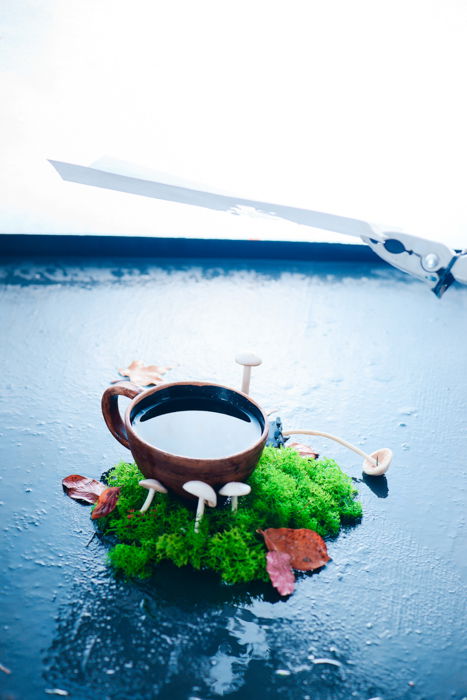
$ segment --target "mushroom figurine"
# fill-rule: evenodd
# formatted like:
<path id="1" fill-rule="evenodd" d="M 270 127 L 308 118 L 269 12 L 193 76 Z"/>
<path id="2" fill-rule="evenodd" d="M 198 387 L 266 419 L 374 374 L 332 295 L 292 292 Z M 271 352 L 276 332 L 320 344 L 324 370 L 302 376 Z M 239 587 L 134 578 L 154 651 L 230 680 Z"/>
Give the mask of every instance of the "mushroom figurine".
<path id="1" fill-rule="evenodd" d="M 378 476 L 383 474 L 388 470 L 392 460 L 393 454 L 389 448 L 382 448 L 368 455 L 372 459 L 365 458 L 362 469 L 367 475 Z"/>
<path id="2" fill-rule="evenodd" d="M 238 498 L 247 495 L 251 492 L 251 488 L 248 484 L 240 482 L 229 482 L 219 490 L 219 494 L 223 496 L 230 497 L 232 506 L 232 512 L 236 511 L 238 507 Z"/>
<path id="3" fill-rule="evenodd" d="M 140 511 L 141 513 L 145 513 L 148 509 L 151 504 L 153 499 L 156 492 L 167 493 L 167 489 L 157 480 L 153 479 L 148 479 L 139 481 L 139 485 L 144 488 L 149 490 L 145 501 Z"/>
<path id="4" fill-rule="evenodd" d="M 196 534 L 199 530 L 199 524 L 204 514 L 205 504 L 209 505 L 211 507 L 215 507 L 217 504 L 217 495 L 213 488 L 205 482 L 193 480 L 194 481 L 189 481 L 183 484 L 183 489 L 192 495 L 198 498 L 198 502 L 194 528 Z"/>
<path id="5" fill-rule="evenodd" d="M 389 448 L 381 448 L 369 454 L 366 453 L 359 448 L 341 438 L 326 432 L 297 429 L 298 430 L 289 430 L 282 433 L 283 438 L 295 434 L 301 434 L 315 436 L 320 436 L 335 441 L 358 454 L 364 458 L 362 469 L 364 473 L 374 476 L 378 476 L 384 474 L 389 468 L 391 464 L 393 456 L 393 451 Z"/>
<path id="6" fill-rule="evenodd" d="M 236 355 L 235 359 L 237 363 L 243 366 L 242 382 L 241 391 L 246 394 L 250 393 L 249 392 L 251 376 L 251 368 L 255 366 L 259 366 L 263 362 L 260 358 L 253 354 L 248 352 L 246 353 L 240 353 Z"/>

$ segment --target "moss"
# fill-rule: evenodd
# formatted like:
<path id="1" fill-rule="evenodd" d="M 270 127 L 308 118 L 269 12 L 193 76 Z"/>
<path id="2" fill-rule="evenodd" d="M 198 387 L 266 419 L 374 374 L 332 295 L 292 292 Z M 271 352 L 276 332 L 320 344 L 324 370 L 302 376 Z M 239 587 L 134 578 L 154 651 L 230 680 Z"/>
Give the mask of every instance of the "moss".
<path id="1" fill-rule="evenodd" d="M 124 544 L 118 544 L 109 551 L 108 556 L 113 566 L 118 569 L 124 571 L 127 576 L 143 578 L 151 574 L 148 566 L 149 554 L 145 548 L 140 546 Z"/>
<path id="2" fill-rule="evenodd" d="M 137 483 L 143 477 L 136 464 L 120 463 L 108 474 L 109 486 L 121 486 L 121 495 L 116 509 L 98 524 L 105 533 L 114 534 L 120 543 L 111 548 L 108 555 L 113 567 L 129 577 L 144 577 L 150 575 L 152 565 L 164 560 L 170 560 L 178 567 L 189 565 L 197 569 L 210 569 L 216 571 L 228 584 L 267 579 L 264 543 L 255 530 L 270 527 L 310 528 L 325 536 L 335 536 L 343 524 L 353 522 L 362 516 L 361 504 L 354 499 L 357 493 L 350 479 L 333 460 L 325 459 L 317 461 L 303 458 L 291 449 L 266 448 L 257 467 L 249 480 L 252 490 L 250 495 L 240 499 L 238 512 L 232 513 L 229 507 L 207 508 L 198 533 L 194 533 L 194 511 L 173 495 L 157 494 L 153 505 L 145 515 L 138 513 L 146 494 Z"/>

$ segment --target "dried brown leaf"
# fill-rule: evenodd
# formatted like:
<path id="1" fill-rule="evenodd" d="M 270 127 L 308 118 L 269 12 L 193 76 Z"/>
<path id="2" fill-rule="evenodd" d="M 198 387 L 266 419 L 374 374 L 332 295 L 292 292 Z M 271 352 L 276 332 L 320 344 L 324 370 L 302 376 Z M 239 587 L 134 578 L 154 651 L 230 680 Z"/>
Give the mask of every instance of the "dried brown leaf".
<path id="1" fill-rule="evenodd" d="M 277 551 L 269 551 L 266 556 L 267 560 L 267 570 L 272 584 L 282 596 L 290 595 L 294 591 L 295 583 L 295 577 L 291 565 L 291 558 L 289 554 Z"/>
<path id="2" fill-rule="evenodd" d="M 264 531 L 259 530 L 265 539 L 265 543 L 269 551 L 276 551 L 285 553 L 290 555 L 292 568 L 305 571 L 317 569 L 325 565 L 331 559 L 328 555 L 326 545 L 322 537 L 317 533 L 309 529 L 273 528 L 269 528 Z"/>
<path id="3" fill-rule="evenodd" d="M 71 498 L 93 504 L 97 501 L 99 497 L 106 488 L 104 484 L 94 479 L 89 478 L 74 474 L 63 479 L 62 484 L 68 496 Z"/>
<path id="4" fill-rule="evenodd" d="M 313 448 L 307 445 L 297 442 L 292 442 L 287 445 L 287 448 L 292 449 L 299 453 L 303 457 L 305 458 L 318 459 L 319 455 Z"/>
<path id="5" fill-rule="evenodd" d="M 107 515 L 115 509 L 120 493 L 120 487 L 111 487 L 105 489 L 100 495 L 95 508 L 92 513 L 91 518 L 96 519 Z"/>
<path id="6" fill-rule="evenodd" d="M 144 366 L 144 363 L 140 360 L 135 360 L 126 368 L 122 368 L 118 370 L 121 375 L 129 378 L 130 381 L 140 386 L 158 385 L 163 382 L 162 375 L 172 368 L 168 367 L 153 365 Z"/>

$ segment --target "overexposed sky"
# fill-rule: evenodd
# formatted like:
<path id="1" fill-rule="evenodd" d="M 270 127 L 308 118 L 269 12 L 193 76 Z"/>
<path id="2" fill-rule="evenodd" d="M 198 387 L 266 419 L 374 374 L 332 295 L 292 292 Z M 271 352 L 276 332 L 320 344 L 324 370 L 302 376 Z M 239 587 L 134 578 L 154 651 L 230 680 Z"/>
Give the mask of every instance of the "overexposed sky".
<path id="1" fill-rule="evenodd" d="M 49 158 L 87 165 L 105 155 L 178 176 L 234 195 L 320 210 L 394 226 L 460 247 L 467 246 L 467 3 L 463 0 L 305 0 L 298 2 L 193 0 L 4 0 L 0 9 L 0 230 L 4 232 L 82 232 L 151 235 L 200 235 L 305 239 L 318 235 L 310 228 L 257 217 L 236 216 L 63 182 L 45 159 Z"/>

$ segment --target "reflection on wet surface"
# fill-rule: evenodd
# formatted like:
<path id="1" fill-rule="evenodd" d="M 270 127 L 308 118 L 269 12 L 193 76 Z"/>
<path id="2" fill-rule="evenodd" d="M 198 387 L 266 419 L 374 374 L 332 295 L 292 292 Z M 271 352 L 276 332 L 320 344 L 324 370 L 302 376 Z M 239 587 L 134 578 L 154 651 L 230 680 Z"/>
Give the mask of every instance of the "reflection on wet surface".
<path id="1" fill-rule="evenodd" d="M 132 268 L 115 277 L 110 268 L 53 266 L 21 266 L 23 281 L 18 284 L 18 268 L 6 267 L 2 279 L 15 282 L 1 286 L 1 316 L 8 333 L 1 338 L 6 387 L 0 399 L 0 522 L 2 541 L 0 662 L 13 672 L 0 675 L 0 699 L 46 698 L 45 689 L 65 689 L 77 700 L 252 698 L 270 697 L 311 700 L 461 698 L 467 695 L 465 616 L 465 477 L 458 459 L 467 446 L 462 431 L 465 380 L 458 345 L 459 315 L 466 312 L 465 290 L 455 289 L 439 303 L 420 285 L 372 271 L 325 264 L 284 267 L 257 264 L 254 269 L 219 264 Z M 252 396 L 267 408 L 278 406 L 285 428 L 307 427 L 338 432 L 368 450 L 384 443 L 394 448 L 395 460 L 387 477 L 361 477 L 361 460 L 341 448 L 312 438 L 320 453 L 335 458 L 356 481 L 364 507 L 363 522 L 328 543 L 332 561 L 317 574 L 299 574 L 295 595 L 284 601 L 267 585 L 228 587 L 210 575 L 162 565 L 151 580 L 136 583 L 115 579 L 105 562 L 106 543 L 96 538 L 86 548 L 93 531 L 88 509 L 64 497 L 59 483 L 65 474 L 78 473 L 96 477 L 128 454 L 109 434 L 100 415 L 99 397 L 120 366 L 133 359 L 176 365 L 169 379 L 205 379 L 238 386 L 240 379 L 233 357 L 238 348 L 252 347 L 265 361 L 253 377 Z"/>

